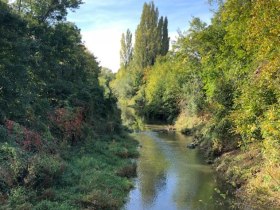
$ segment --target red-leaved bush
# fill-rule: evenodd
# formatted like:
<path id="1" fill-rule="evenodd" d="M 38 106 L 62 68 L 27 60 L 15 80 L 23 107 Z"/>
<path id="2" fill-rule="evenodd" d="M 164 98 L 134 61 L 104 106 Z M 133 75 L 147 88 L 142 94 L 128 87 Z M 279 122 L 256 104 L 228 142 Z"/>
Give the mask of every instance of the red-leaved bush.
<path id="1" fill-rule="evenodd" d="M 64 139 L 69 139 L 74 143 L 77 141 L 81 134 L 81 130 L 84 117 L 83 116 L 84 109 L 82 108 L 77 108 L 75 111 L 69 110 L 65 108 L 58 108 L 53 113 L 49 115 L 50 120 L 63 132 Z"/>
<path id="2" fill-rule="evenodd" d="M 34 149 L 39 150 L 42 148 L 42 144 L 41 135 L 40 137 L 39 133 L 26 129 L 28 128 L 23 128 L 24 137 L 23 146 L 24 149 L 30 151 Z"/>
<path id="3" fill-rule="evenodd" d="M 10 135 L 12 135 L 16 138 L 16 142 L 21 145 L 22 148 L 27 151 L 40 151 L 42 148 L 42 140 L 40 134 L 25 127 L 20 125 L 17 123 L 11 120 L 6 120 L 5 123 L 5 125 Z"/>
<path id="4" fill-rule="evenodd" d="M 5 125 L 8 130 L 11 135 L 15 124 L 15 122 L 11 120 L 6 120 L 5 123 Z"/>

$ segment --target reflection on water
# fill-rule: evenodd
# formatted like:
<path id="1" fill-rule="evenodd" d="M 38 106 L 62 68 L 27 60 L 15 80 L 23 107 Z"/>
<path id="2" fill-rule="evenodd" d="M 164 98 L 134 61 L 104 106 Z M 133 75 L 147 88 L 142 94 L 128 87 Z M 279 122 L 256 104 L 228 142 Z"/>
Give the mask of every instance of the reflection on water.
<path id="1" fill-rule="evenodd" d="M 150 209 L 161 210 L 165 209 L 170 210 L 176 209 L 203 210 L 229 209 L 221 201 L 220 197 L 215 191 L 216 184 L 212 169 L 207 165 L 203 164 L 203 161 L 200 157 L 197 150 L 190 150 L 185 147 L 192 139 L 178 133 L 165 133 L 159 132 L 147 131 L 135 134 L 135 138 L 137 138 L 142 146 L 140 151 L 141 155 L 138 161 L 138 176 L 136 180 L 135 188 L 130 193 L 128 201 L 124 208 L 126 210 L 148 210 Z"/>

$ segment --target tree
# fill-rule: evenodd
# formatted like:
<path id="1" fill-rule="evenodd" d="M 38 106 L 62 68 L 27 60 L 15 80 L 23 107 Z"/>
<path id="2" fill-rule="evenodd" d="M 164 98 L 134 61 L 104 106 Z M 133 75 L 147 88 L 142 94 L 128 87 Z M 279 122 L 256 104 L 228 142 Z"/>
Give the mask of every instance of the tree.
<path id="1" fill-rule="evenodd" d="M 169 49 L 169 43 L 170 39 L 168 35 L 168 21 L 167 17 L 165 17 L 163 23 L 161 31 L 162 31 L 161 34 L 163 36 L 159 37 L 161 38 L 161 48 L 160 53 L 162 56 L 166 55 Z M 160 24 L 159 25 L 160 27 Z"/>
<path id="2" fill-rule="evenodd" d="M 121 40 L 120 61 L 121 65 L 125 67 L 126 68 L 128 66 L 132 59 L 133 50 L 132 43 L 132 34 L 128 28 L 125 35 L 123 32 Z"/>
<path id="3" fill-rule="evenodd" d="M 159 48 L 158 35 L 158 15 L 159 13 L 153 2 L 152 2 L 148 4 L 146 3 L 144 4 L 140 23 L 137 28 L 135 36 L 134 58 L 135 60 L 136 68 L 139 68 L 143 70 L 145 67 L 153 65 L 155 62 L 156 56 L 160 53 L 158 53 L 160 46 Z"/>
<path id="4" fill-rule="evenodd" d="M 159 47 L 159 51 L 161 52 L 162 46 L 163 29 L 163 27 L 164 21 L 163 16 L 161 16 L 158 22 L 158 43 L 160 43 Z"/>
<path id="5" fill-rule="evenodd" d="M 149 4 L 145 3 L 143 7 L 140 23 L 137 28 L 135 36 L 134 58 L 135 60 L 136 68 L 142 70 L 148 66 L 154 65 L 157 55 L 161 55 L 165 56 L 168 51 L 169 47 L 168 26 L 168 21 L 167 17 L 163 18 L 162 15 L 159 19 L 159 13 L 153 2 L 149 3 Z"/>
<path id="6" fill-rule="evenodd" d="M 121 67 L 116 75 L 116 79 L 111 82 L 111 86 L 114 93 L 118 98 L 118 104 L 123 112 L 123 119 L 126 124 L 131 124 L 126 122 L 128 118 L 125 115 L 132 116 L 127 106 L 134 107 L 134 113 L 135 111 L 140 115 L 145 114 L 145 102 L 146 104 L 145 83 L 148 78 L 143 79 L 143 77 L 149 70 L 155 70 L 152 67 L 156 62 L 157 57 L 166 55 L 169 47 L 168 26 L 168 22 L 167 17 L 159 17 L 159 13 L 153 2 L 149 3 L 144 3 L 140 22 L 135 33 L 135 42 L 132 56 L 131 42 L 132 36 L 129 30 L 124 34 L 122 35 L 120 56 L 121 60 Z M 161 105 L 157 104 L 159 106 L 149 106 L 149 113 L 156 112 L 159 110 L 155 110 Z M 163 103 L 167 102 L 171 98 L 165 97 Z M 162 113 L 169 108 L 165 107 L 161 109 Z M 156 109 L 153 111 L 150 109 Z M 163 113 L 162 116 L 166 116 Z M 138 117 L 132 117 L 135 119 Z M 131 122 L 133 121 L 129 120 L 127 121 Z"/>
<path id="7" fill-rule="evenodd" d="M 16 0 L 14 4 L 13 5 L 17 10 L 19 13 L 24 14 L 36 19 L 40 22 L 51 21 L 59 21 L 64 20 L 67 14 L 67 10 L 70 9 L 77 9 L 82 2 L 82 0 Z"/>

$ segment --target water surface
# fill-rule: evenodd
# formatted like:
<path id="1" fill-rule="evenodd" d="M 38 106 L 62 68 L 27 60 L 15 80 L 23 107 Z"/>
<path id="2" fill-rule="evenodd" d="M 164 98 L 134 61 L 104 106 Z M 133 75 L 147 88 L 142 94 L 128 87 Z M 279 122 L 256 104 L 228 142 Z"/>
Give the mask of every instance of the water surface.
<path id="1" fill-rule="evenodd" d="M 138 161 L 138 176 L 135 180 L 135 188 L 131 191 L 127 202 L 124 208 L 126 210 L 202 210 L 214 210 L 229 209 L 225 201 L 217 191 L 217 185 L 214 173 L 210 166 L 206 164 L 201 155 L 197 149 L 191 150 L 186 148 L 186 145 L 192 141 L 192 137 L 187 137 L 179 133 L 170 133 L 150 131 L 145 131 L 134 135 L 139 141 L 141 145 L 140 152 L 141 155 Z"/>

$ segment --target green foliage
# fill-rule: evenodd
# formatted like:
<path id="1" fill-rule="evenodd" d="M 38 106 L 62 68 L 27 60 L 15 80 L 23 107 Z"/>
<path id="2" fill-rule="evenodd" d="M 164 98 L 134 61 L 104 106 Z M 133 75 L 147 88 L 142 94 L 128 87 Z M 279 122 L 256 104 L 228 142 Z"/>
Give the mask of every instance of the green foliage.
<path id="1" fill-rule="evenodd" d="M 210 154 L 217 156 L 228 151 L 241 148 L 245 154 L 250 152 L 252 146 L 256 145 L 260 146 L 260 162 L 266 166 L 258 172 L 252 174 L 249 170 L 253 170 L 253 163 L 249 166 L 235 166 L 239 161 L 232 162 L 231 176 L 232 180 L 241 178 L 246 185 L 246 193 L 251 196 L 262 193 L 271 198 L 276 206 L 279 202 L 272 199 L 280 194 L 271 186 L 280 184 L 276 181 L 280 175 L 278 168 L 279 164 L 279 115 L 278 111 L 280 91 L 279 86 L 279 69 L 280 65 L 279 56 L 280 45 L 279 38 L 280 29 L 279 24 L 280 5 L 279 1 L 273 0 L 265 2 L 261 0 L 252 1 L 248 0 L 227 0 L 219 4 L 219 8 L 212 20 L 210 25 L 205 24 L 198 18 L 194 18 L 190 23 L 190 28 L 187 32 L 181 33 L 171 52 L 160 58 L 153 57 L 156 47 L 152 47 L 153 51 L 142 52 L 142 58 L 137 57 L 141 47 L 135 46 L 135 59 L 143 61 L 141 65 L 146 68 L 143 74 L 143 81 L 136 89 L 133 106 L 137 114 L 143 116 L 147 119 L 157 119 L 171 121 L 177 117 L 176 127 L 183 132 L 192 130 L 195 136 L 203 140 Z M 136 37 L 143 38 L 145 33 L 149 34 L 153 28 L 145 31 L 141 24 L 145 20 L 143 16 L 137 30 L 140 34 L 136 33 Z M 145 4 L 143 12 L 148 17 L 149 8 L 154 8 L 153 4 Z M 161 17 L 158 23 L 159 29 L 165 23 Z M 158 30 L 158 34 L 163 34 L 163 30 Z M 155 17 L 158 13 L 155 9 Z M 152 36 L 147 40 L 153 40 Z"/>
<path id="2" fill-rule="evenodd" d="M 116 136 L 105 136 L 101 139 L 94 141 L 90 140 L 84 144 L 74 147 L 63 148 L 62 154 L 27 154 L 22 152 L 17 148 L 7 145 L 2 145 L 0 155 L 1 174 L 0 185 L 0 195 L 9 195 L 7 201 L 1 204 L 2 209 L 62 209 L 74 209 L 89 208 L 108 209 L 120 208 L 125 201 L 125 197 L 132 186 L 132 182 L 127 177 L 135 176 L 136 166 L 130 159 L 137 157 L 138 153 L 136 149 L 137 142 L 127 135 Z M 24 167 L 24 171 L 20 170 Z"/>
<path id="3" fill-rule="evenodd" d="M 135 34 L 135 42 L 132 55 L 131 39 L 132 35 L 128 29 L 126 35 L 123 34 L 121 41 L 121 62 L 122 64 L 120 69 L 116 76 L 116 79 L 112 81 L 111 86 L 114 94 L 118 99 L 118 105 L 122 112 L 122 119 L 124 124 L 132 130 L 137 130 L 143 126 L 143 120 L 147 120 L 157 118 L 161 118 L 166 120 L 170 113 L 173 117 L 169 117 L 169 121 L 175 116 L 176 109 L 176 105 L 169 105 L 169 101 L 173 101 L 166 93 L 165 95 L 164 102 L 160 105 L 156 106 L 156 102 L 152 102 L 151 98 L 157 94 L 156 92 L 151 95 L 147 96 L 146 85 L 147 80 L 146 80 L 151 68 L 156 62 L 157 57 L 165 56 L 169 50 L 168 21 L 167 17 L 159 17 L 159 13 L 153 2 L 149 3 L 145 3 L 142 12 L 141 19 Z M 164 108 L 160 108 L 162 104 L 166 104 Z M 163 113 L 170 108 L 169 113 Z M 156 101 L 157 101 L 163 96 L 160 95 Z M 156 113 L 157 108 L 160 112 Z"/>
<path id="4" fill-rule="evenodd" d="M 140 23 L 137 28 L 135 35 L 134 60 L 137 66 L 137 68 L 143 69 L 148 66 L 153 65 L 158 54 L 159 47 L 158 44 L 159 44 L 158 39 L 158 17 L 159 13 L 153 2 L 152 2 L 148 4 L 146 3 L 144 4 Z"/>
<path id="5" fill-rule="evenodd" d="M 168 21 L 167 17 L 165 17 L 163 23 L 162 27 L 161 28 L 159 23 L 158 27 L 160 31 L 161 30 L 162 31 L 162 35 L 160 37 L 160 41 L 161 45 L 160 47 L 161 51 L 160 49 L 160 54 L 163 56 L 167 54 L 169 50 L 169 43 L 170 39 L 168 33 Z"/>
<path id="6" fill-rule="evenodd" d="M 181 83 L 180 82 L 184 78 L 179 78 L 178 71 L 180 71 L 179 68 L 177 72 L 169 70 L 172 68 L 176 69 L 176 67 L 180 68 L 181 67 L 173 63 L 169 63 L 164 59 L 159 59 L 156 63 L 152 68 L 147 71 L 148 76 L 146 81 L 145 90 L 146 102 L 144 111 L 148 119 L 161 120 L 167 120 L 171 121 L 178 113 L 179 92 Z M 178 82 L 176 83 L 173 82 L 178 79 Z"/>
<path id="7" fill-rule="evenodd" d="M 27 190 L 22 187 L 18 187 L 18 188 L 13 189 L 10 196 L 9 201 L 9 206 L 14 209 L 29 209 L 33 206 L 28 202 L 28 194 Z"/>
<path id="8" fill-rule="evenodd" d="M 261 2 L 240 1 L 226 1 L 212 20 L 212 24 L 208 26 L 195 17 L 190 23 L 190 28 L 187 33 L 182 33 L 174 47 L 174 51 L 169 55 L 161 66 L 154 65 L 145 75 L 146 81 L 145 92 L 147 108 L 146 113 L 154 109 L 157 115 L 163 111 L 168 117 L 172 116 L 172 106 L 191 117 L 195 115 L 213 119 L 207 124 L 209 128 L 205 137 L 218 139 L 224 148 L 235 144 L 227 143 L 231 139 L 237 139 L 241 138 L 244 144 L 257 140 L 263 140 L 262 131 L 260 127 L 264 114 L 268 107 L 277 103 L 278 90 L 274 82 L 279 81 L 275 70 L 279 64 L 274 58 L 278 48 L 273 35 L 279 27 L 272 24 L 277 18 L 275 7 L 276 2 L 272 1 L 264 6 Z M 272 31 L 265 34 L 263 30 L 257 31 L 249 24 L 259 24 L 260 28 L 265 27 L 257 20 L 263 18 L 259 11 L 266 11 L 270 6 L 275 15 L 265 19 Z M 276 46 L 260 56 L 261 48 L 256 48 L 264 44 L 252 45 L 253 36 L 271 37 L 271 46 Z M 175 96 L 167 101 L 168 107 L 164 101 L 170 95 Z M 240 7 L 243 12 L 240 17 L 239 13 Z M 275 78 L 269 77 L 273 74 Z M 267 73 L 272 70 L 274 73 Z"/>
<path id="9" fill-rule="evenodd" d="M 120 62 L 125 68 L 128 67 L 128 66 L 132 59 L 133 53 L 132 38 L 132 34 L 128 28 L 125 35 L 123 32 L 121 40 L 120 61 L 122 62 Z"/>
<path id="10" fill-rule="evenodd" d="M 227 176 L 232 180 L 240 179 L 243 183 L 238 183 L 234 186 L 245 184 L 244 193 L 257 200 L 258 196 L 264 200 L 268 197 L 275 207 L 280 203 L 273 198 L 279 197 L 279 193 L 273 185 L 279 186 L 279 169 L 279 112 L 280 80 L 279 70 L 280 66 L 279 51 L 280 42 L 279 38 L 280 30 L 280 2 L 276 0 L 265 1 L 261 0 L 252 1 L 248 0 L 217 1 L 219 6 L 209 26 L 198 18 L 193 18 L 188 31 L 181 33 L 172 50 L 166 55 L 157 52 L 158 48 L 162 50 L 164 35 L 165 21 L 161 16 L 157 23 L 158 12 L 153 3 L 144 5 L 141 21 L 136 32 L 135 52 L 131 66 L 125 73 L 121 70 L 114 83 L 127 81 L 123 78 L 137 78 L 136 82 L 122 84 L 122 88 L 126 85 L 126 93 L 130 90 L 129 94 L 116 94 L 120 103 L 135 108 L 135 113 L 148 119 L 172 122 L 176 118 L 175 127 L 183 132 L 191 131 L 197 138 L 201 139 L 209 154 L 216 156 L 232 150 L 241 149 L 245 156 L 255 151 L 259 152 L 259 164 L 266 166 L 256 171 L 252 158 L 246 166 L 246 157 L 242 158 L 244 165 L 238 160 L 232 161 L 230 167 L 225 167 L 231 173 Z M 115 85 L 115 92 L 121 86 Z M 260 150 L 252 150 L 257 145 Z M 155 45 L 161 42 L 161 48 Z"/>
<path id="11" fill-rule="evenodd" d="M 81 4 L 80 0 L 45 1 L 21 0 L 8 5 L 6 1 L 0 1 L 0 70 L 1 74 L 0 85 L 0 203 L 2 209 L 80 209 L 84 207 L 80 202 L 94 191 L 103 190 L 105 185 L 108 192 L 108 203 L 98 205 L 109 206 L 114 203 L 113 207 L 119 208 L 131 186 L 129 179 L 119 177 L 115 174 L 119 169 L 131 164 L 127 158 L 118 156 L 107 147 L 113 140 L 99 137 L 105 133 L 109 135 L 120 133 L 122 129 L 119 109 L 113 96 L 109 84 L 114 77 L 113 73 L 105 69 L 100 68 L 96 59 L 82 44 L 80 31 L 73 23 L 67 22 L 65 18 L 69 9 L 76 9 Z M 118 140 L 119 144 L 117 151 L 126 151 L 129 157 L 138 156 L 135 150 L 136 144 L 131 140 L 127 143 L 123 143 L 128 137 Z M 84 150 L 85 145 L 91 149 Z M 113 190 L 113 195 L 108 191 Z M 100 149 L 97 144 L 102 145 Z"/>
<path id="12" fill-rule="evenodd" d="M 5 194 L 10 192 L 13 187 L 15 187 L 17 182 L 21 183 L 23 180 L 24 175 L 27 167 L 27 154 L 25 154 L 22 150 L 7 143 L 5 143 L 0 145 L 0 160 L 1 170 L 0 175 L 1 173 L 0 184 L 0 193 L 4 193 Z"/>
<path id="13" fill-rule="evenodd" d="M 31 186 L 35 188 L 47 188 L 53 186 L 55 183 L 59 178 L 64 171 L 65 165 L 61 159 L 61 158 L 55 156 L 43 155 L 36 155 L 29 159 L 28 175 L 27 175 L 25 179 L 25 183 L 27 186 Z"/>
<path id="14" fill-rule="evenodd" d="M 136 130 L 137 130 L 141 127 L 142 121 L 140 117 L 136 115 L 135 111 L 132 107 L 136 106 L 135 105 L 135 96 L 139 90 L 139 86 L 141 82 L 141 76 L 131 69 L 134 67 L 130 65 L 126 68 L 122 67 L 121 68 L 116 75 L 116 79 L 113 80 L 110 84 L 110 86 L 115 97 L 117 98 L 118 102 L 118 107 L 120 108 L 121 112 L 121 117 L 123 124 L 131 129 Z"/>
<path id="15" fill-rule="evenodd" d="M 110 85 L 109 85 L 112 80 L 115 79 L 115 76 L 113 72 L 109 69 L 103 67 L 101 70 L 101 71 L 98 78 L 99 79 L 99 83 L 102 88 L 103 88 L 104 92 L 104 94 L 105 98 L 110 99 L 113 97 L 112 92 Z"/>
<path id="16" fill-rule="evenodd" d="M 64 0 L 60 1 L 44 0 L 17 0 L 13 3 L 13 7 L 18 11 L 18 13 L 28 16 L 30 16 L 41 22 L 47 21 L 60 21 L 64 19 L 67 14 L 67 9 L 76 9 L 82 2 L 82 0 Z"/>
<path id="17" fill-rule="evenodd" d="M 73 150 L 72 155 L 66 154 L 65 158 L 68 160 L 68 167 L 63 175 L 59 185 L 56 188 L 56 199 L 70 202 L 76 209 L 85 208 L 111 209 L 118 208 L 123 204 L 126 194 L 133 184 L 128 179 L 119 177 L 117 174 L 118 169 L 132 164 L 128 157 L 122 157 L 111 151 L 127 151 L 128 154 L 133 154 L 135 150 L 136 142 L 127 136 L 122 137 L 116 136 L 112 137 L 108 136 L 103 138 L 105 139 L 95 141 L 93 145 L 92 142 L 88 142 L 85 146 L 78 148 L 72 148 Z"/>

